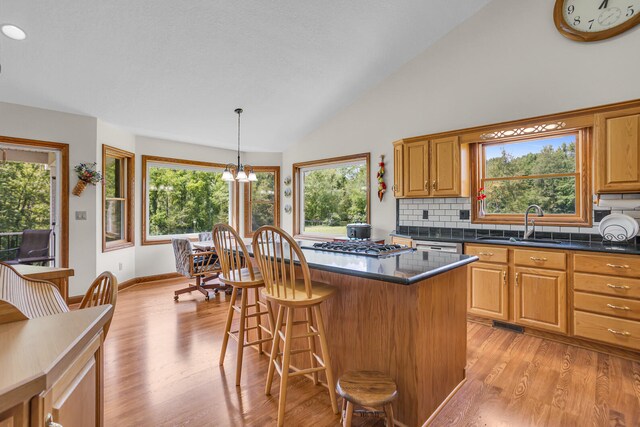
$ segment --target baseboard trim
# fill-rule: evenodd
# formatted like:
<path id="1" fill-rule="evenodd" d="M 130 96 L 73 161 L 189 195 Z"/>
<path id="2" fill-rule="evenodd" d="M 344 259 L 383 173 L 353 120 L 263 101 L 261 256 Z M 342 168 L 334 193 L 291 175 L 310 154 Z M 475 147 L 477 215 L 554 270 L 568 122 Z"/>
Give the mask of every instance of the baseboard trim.
<path id="1" fill-rule="evenodd" d="M 124 281 L 118 284 L 118 292 L 122 291 L 135 285 L 155 281 L 173 279 L 183 277 L 182 275 L 176 272 L 171 272 L 173 273 L 168 273 L 153 275 L 137 277 Z M 68 305 L 79 304 L 82 300 L 85 295 L 77 295 L 68 298 Z"/>

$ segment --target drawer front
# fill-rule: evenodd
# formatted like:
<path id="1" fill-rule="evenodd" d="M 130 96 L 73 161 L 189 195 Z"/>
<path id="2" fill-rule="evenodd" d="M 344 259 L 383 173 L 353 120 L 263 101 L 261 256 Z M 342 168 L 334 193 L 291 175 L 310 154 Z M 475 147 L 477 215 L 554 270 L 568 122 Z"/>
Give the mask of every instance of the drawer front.
<path id="1" fill-rule="evenodd" d="M 608 316 L 588 313 L 579 311 L 575 311 L 574 316 L 574 334 L 577 336 L 595 340 L 640 351 L 640 323 L 635 321 L 620 319 Z"/>
<path id="2" fill-rule="evenodd" d="M 514 252 L 514 256 L 515 264 L 521 266 L 526 266 L 540 268 L 544 268 L 561 270 L 565 270 L 566 266 L 566 253 L 516 249 Z"/>
<path id="3" fill-rule="evenodd" d="M 640 301 L 614 297 L 578 292 L 574 292 L 574 305 L 575 309 L 593 312 L 623 318 L 635 320 L 640 320 Z"/>
<path id="4" fill-rule="evenodd" d="M 491 246 L 467 245 L 465 249 L 465 253 L 469 255 L 478 256 L 480 261 L 487 262 L 508 263 L 508 248 L 502 248 Z"/>
<path id="5" fill-rule="evenodd" d="M 603 276 L 580 273 L 574 273 L 574 290 L 581 291 L 592 292 L 610 295 L 619 297 L 636 298 L 640 298 L 640 280 L 621 277 Z"/>
<path id="6" fill-rule="evenodd" d="M 640 257 L 621 256 L 616 254 L 604 255 L 596 255 L 574 254 L 574 267 L 575 271 L 629 277 L 640 277 Z"/>
<path id="7" fill-rule="evenodd" d="M 396 244 L 403 245 L 410 247 L 412 246 L 412 239 L 394 236 L 392 236 L 391 239 L 392 244 Z"/>

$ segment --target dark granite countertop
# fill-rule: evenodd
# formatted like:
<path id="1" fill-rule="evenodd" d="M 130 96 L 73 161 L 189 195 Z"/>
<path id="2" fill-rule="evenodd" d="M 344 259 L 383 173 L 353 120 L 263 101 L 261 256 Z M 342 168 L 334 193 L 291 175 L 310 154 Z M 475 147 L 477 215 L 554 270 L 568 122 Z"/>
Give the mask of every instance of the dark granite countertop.
<path id="1" fill-rule="evenodd" d="M 592 242 L 580 241 L 569 241 L 559 240 L 560 243 L 556 243 L 536 241 L 516 241 L 493 239 L 490 237 L 481 238 L 449 237 L 444 238 L 428 236 L 414 236 L 406 234 L 394 233 L 390 235 L 417 240 L 468 243 L 530 247 L 570 250 L 610 253 L 616 253 L 634 255 L 640 255 L 640 246 L 632 243 L 627 244 L 615 243 Z"/>
<path id="2" fill-rule="evenodd" d="M 308 264 L 310 268 L 366 278 L 405 285 L 410 285 L 422 280 L 429 278 L 476 261 L 478 257 L 452 253 L 426 252 L 409 251 L 385 257 L 376 257 L 361 255 L 335 253 L 310 249 L 302 249 Z M 304 246 L 311 245 L 316 242 L 300 240 L 297 245 Z M 252 249 L 249 244 L 248 251 L 252 255 Z"/>

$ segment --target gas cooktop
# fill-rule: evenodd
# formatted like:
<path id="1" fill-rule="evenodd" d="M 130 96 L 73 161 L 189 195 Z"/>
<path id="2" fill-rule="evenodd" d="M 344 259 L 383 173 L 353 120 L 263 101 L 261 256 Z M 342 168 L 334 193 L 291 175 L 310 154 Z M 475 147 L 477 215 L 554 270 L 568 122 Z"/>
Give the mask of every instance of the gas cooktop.
<path id="1" fill-rule="evenodd" d="M 413 251 L 413 249 L 404 245 L 390 244 L 380 244 L 369 241 L 360 241 L 332 242 L 318 242 L 311 245 L 303 245 L 301 248 L 338 253 L 379 257 L 398 254 Z"/>

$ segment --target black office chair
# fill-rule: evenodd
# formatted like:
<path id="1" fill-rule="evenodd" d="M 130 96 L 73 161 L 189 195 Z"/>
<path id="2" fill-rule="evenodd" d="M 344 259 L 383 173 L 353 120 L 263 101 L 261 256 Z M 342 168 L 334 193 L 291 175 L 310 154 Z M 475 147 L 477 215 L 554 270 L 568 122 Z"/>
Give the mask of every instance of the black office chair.
<path id="1" fill-rule="evenodd" d="M 0 254 L 15 251 L 15 256 L 3 262 L 10 265 L 23 264 L 48 263 L 55 259 L 50 255 L 49 248 L 52 230 L 36 230 L 28 229 L 23 231 L 22 236 L 22 240 L 19 247 L 0 250 Z"/>

